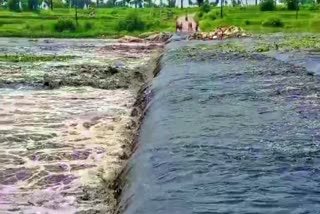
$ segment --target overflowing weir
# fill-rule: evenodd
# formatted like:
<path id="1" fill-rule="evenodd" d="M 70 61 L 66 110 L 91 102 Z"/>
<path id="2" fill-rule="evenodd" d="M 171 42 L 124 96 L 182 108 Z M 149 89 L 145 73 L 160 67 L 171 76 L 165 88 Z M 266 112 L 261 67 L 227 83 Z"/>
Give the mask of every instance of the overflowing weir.
<path id="1" fill-rule="evenodd" d="M 231 214 L 266 213 L 270 214 L 281 213 L 317 213 L 320 208 L 319 194 L 320 156 L 320 124 L 319 119 L 320 101 L 319 97 L 320 87 L 318 77 L 310 74 L 303 68 L 259 54 L 220 53 L 214 50 L 200 51 L 191 47 L 182 47 L 177 43 L 172 43 L 167 49 L 162 60 L 160 73 L 152 82 L 151 90 L 152 98 L 148 104 L 138 140 L 138 148 L 131 159 L 127 171 L 126 180 L 120 203 L 120 211 L 125 214 L 205 214 L 222 213 Z"/>

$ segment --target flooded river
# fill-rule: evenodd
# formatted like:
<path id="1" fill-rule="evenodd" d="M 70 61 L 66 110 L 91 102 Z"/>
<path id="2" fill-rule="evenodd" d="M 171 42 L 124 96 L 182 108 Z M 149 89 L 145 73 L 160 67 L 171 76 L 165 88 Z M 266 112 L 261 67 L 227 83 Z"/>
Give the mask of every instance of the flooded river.
<path id="1" fill-rule="evenodd" d="M 129 164 L 127 179 L 121 203 L 123 214 L 233 214 L 263 214 L 289 213 L 294 214 L 319 213 L 320 207 L 319 192 L 320 182 L 320 79 L 302 67 L 285 62 L 290 60 L 282 57 L 282 61 L 260 54 L 250 54 L 227 52 L 219 52 L 209 48 L 204 51 L 197 48 L 187 47 L 180 43 L 173 43 L 168 48 L 162 60 L 162 68 L 159 74 L 154 80 L 151 87 L 152 96 L 141 129 L 138 148 Z M 317 62 L 314 56 L 313 63 Z M 320 67 L 312 67 L 316 70 Z"/>
<path id="2" fill-rule="evenodd" d="M 46 213 L 111 213 L 116 202 L 114 195 L 114 181 L 119 173 L 130 154 L 132 137 L 137 127 L 135 119 L 131 114 L 136 97 L 136 88 L 145 81 L 147 74 L 143 68 L 153 54 L 155 47 L 148 48 L 146 44 L 121 44 L 111 40 L 95 40 L 41 39 L 37 40 L 0 38 L 0 55 L 17 55 L 17 62 L 7 61 L 0 61 L 0 200 L 0 213 L 21 213 L 25 214 Z M 65 61 L 31 61 L 38 56 L 73 56 Z M 26 62 L 18 61 L 26 55 L 32 55 L 31 60 Z"/>
<path id="3" fill-rule="evenodd" d="M 113 190 L 122 190 L 119 207 L 120 213 L 129 214 L 277 214 L 296 214 L 319 213 L 320 207 L 319 193 L 320 179 L 320 109 L 319 52 L 290 52 L 270 51 L 264 54 L 243 51 L 233 44 L 226 42 L 227 51 L 207 43 L 189 42 L 173 42 L 167 45 L 161 64 L 161 70 L 145 93 L 148 101 L 135 152 L 130 160 L 123 177 L 125 181 L 122 189 L 114 188 L 114 181 L 130 155 L 131 140 L 139 125 L 134 109 L 137 88 L 150 77 L 147 73 L 152 71 L 153 67 L 145 62 L 151 59 L 157 45 L 151 47 L 146 44 L 120 44 L 110 40 L 60 40 L 46 39 L 34 40 L 1 38 L 0 43 L 0 54 L 18 54 L 20 59 L 25 54 L 56 56 L 73 56 L 65 60 L 34 61 L 20 62 L 0 61 L 0 213 L 21 213 L 25 214 L 46 213 L 76 213 L 80 214 L 111 213 L 117 202 Z M 253 40 L 238 40 L 243 44 L 251 44 Z"/>

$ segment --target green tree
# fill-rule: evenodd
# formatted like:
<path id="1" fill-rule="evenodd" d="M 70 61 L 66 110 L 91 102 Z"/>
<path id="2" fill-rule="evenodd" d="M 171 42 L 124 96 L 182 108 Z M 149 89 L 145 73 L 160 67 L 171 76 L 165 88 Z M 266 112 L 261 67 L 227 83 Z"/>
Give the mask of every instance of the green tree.
<path id="1" fill-rule="evenodd" d="M 260 3 L 260 10 L 263 11 L 274 11 L 276 8 L 274 0 L 262 0 Z"/>
<path id="2" fill-rule="evenodd" d="M 109 0 L 106 2 L 106 6 L 109 7 L 114 7 L 115 5 L 115 0 Z"/>
<path id="3" fill-rule="evenodd" d="M 34 11 L 38 10 L 38 0 L 28 0 L 28 8 L 30 11 Z"/>
<path id="4" fill-rule="evenodd" d="M 221 0 L 220 13 L 220 18 L 223 18 L 223 10 L 224 0 Z"/>
<path id="5" fill-rule="evenodd" d="M 64 6 L 64 2 L 61 0 L 53 0 L 53 4 L 55 8 L 63 8 Z"/>
<path id="6" fill-rule="evenodd" d="M 204 2 L 204 0 L 197 0 L 197 2 L 198 6 L 202 6 Z"/>
<path id="7" fill-rule="evenodd" d="M 285 4 L 287 5 L 287 9 L 290 10 L 298 10 L 299 8 L 299 0 L 285 0 Z"/>
<path id="8" fill-rule="evenodd" d="M 175 7 L 176 3 L 176 1 L 174 0 L 168 0 L 168 6 L 171 7 Z"/>
<path id="9" fill-rule="evenodd" d="M 8 6 L 9 10 L 19 12 L 17 11 L 21 11 L 20 4 L 20 0 L 9 0 L 8 2 Z"/>

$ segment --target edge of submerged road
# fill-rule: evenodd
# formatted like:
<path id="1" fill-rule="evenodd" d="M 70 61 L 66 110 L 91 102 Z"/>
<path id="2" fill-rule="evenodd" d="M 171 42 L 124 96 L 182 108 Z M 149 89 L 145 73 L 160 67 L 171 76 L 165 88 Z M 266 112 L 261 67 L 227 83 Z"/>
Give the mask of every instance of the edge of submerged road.
<path id="1" fill-rule="evenodd" d="M 152 98 L 152 93 L 150 89 L 151 83 L 154 77 L 158 75 L 161 69 L 161 60 L 163 56 L 163 49 L 153 58 L 148 62 L 146 67 L 147 69 L 148 80 L 144 82 L 142 86 L 138 87 L 138 91 L 136 93 L 136 98 L 131 113 L 131 115 L 133 122 L 130 128 L 135 129 L 131 132 L 131 136 L 127 136 L 130 143 L 129 148 L 129 152 L 130 154 L 127 159 L 122 168 L 119 172 L 114 178 L 109 188 L 113 191 L 113 195 L 116 202 L 112 212 L 114 214 L 121 214 L 121 207 L 119 207 L 122 191 L 126 181 L 129 168 L 128 166 L 128 162 L 130 158 L 136 150 L 138 145 L 138 141 L 141 127 L 145 114 L 148 108 L 147 106 Z"/>

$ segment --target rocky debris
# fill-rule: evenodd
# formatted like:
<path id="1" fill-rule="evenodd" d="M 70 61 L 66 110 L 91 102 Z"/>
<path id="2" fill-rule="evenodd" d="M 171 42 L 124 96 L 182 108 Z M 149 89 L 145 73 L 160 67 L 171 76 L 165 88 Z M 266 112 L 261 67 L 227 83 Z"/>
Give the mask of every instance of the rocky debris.
<path id="1" fill-rule="evenodd" d="M 121 38 L 117 41 L 120 43 L 140 43 L 144 42 L 144 40 L 140 38 L 131 36 L 125 36 Z"/>
<path id="2" fill-rule="evenodd" d="M 163 48 L 164 45 L 163 44 L 155 43 L 137 43 L 131 42 L 133 43 L 129 45 L 125 44 L 126 45 L 119 43 L 120 44 L 115 44 L 107 45 L 99 49 L 99 51 L 111 50 L 112 51 L 125 51 L 125 53 L 122 53 L 122 56 L 128 53 L 128 52 L 133 53 L 141 53 L 141 50 L 145 51 L 142 53 L 149 53 L 149 51 L 152 51 L 159 48 Z"/>
<path id="3" fill-rule="evenodd" d="M 149 33 L 145 35 L 140 36 L 143 37 L 142 38 L 141 38 L 130 36 L 125 36 L 119 39 L 118 42 L 121 43 L 142 43 L 147 41 L 148 42 L 163 43 L 167 41 L 172 37 L 172 33 L 152 33 L 154 34 Z"/>
<path id="4" fill-rule="evenodd" d="M 131 70 L 124 67 L 115 66 L 85 65 L 77 65 L 73 66 L 66 66 L 62 69 L 60 65 L 58 69 L 54 69 L 44 75 L 43 86 L 51 89 L 58 88 L 62 86 L 90 86 L 95 88 L 108 89 L 129 88 L 133 83 L 138 82 L 143 82 L 146 78 L 144 74 L 140 73 L 139 69 L 135 70 Z"/>
<path id="5" fill-rule="evenodd" d="M 239 27 L 235 26 L 228 26 L 226 27 L 219 27 L 214 30 L 215 31 L 209 32 L 196 32 L 192 34 L 187 38 L 190 40 L 214 40 L 218 39 L 235 38 L 246 37 L 247 35 L 243 29 Z"/>
<path id="6" fill-rule="evenodd" d="M 142 38 L 146 38 L 153 35 L 158 34 L 160 33 L 158 32 L 145 32 L 143 33 L 142 33 L 137 37 Z"/>
<path id="7" fill-rule="evenodd" d="M 167 42 L 172 36 L 172 34 L 170 33 L 160 33 L 158 34 L 154 34 L 147 37 L 146 40 L 152 42 Z"/>

